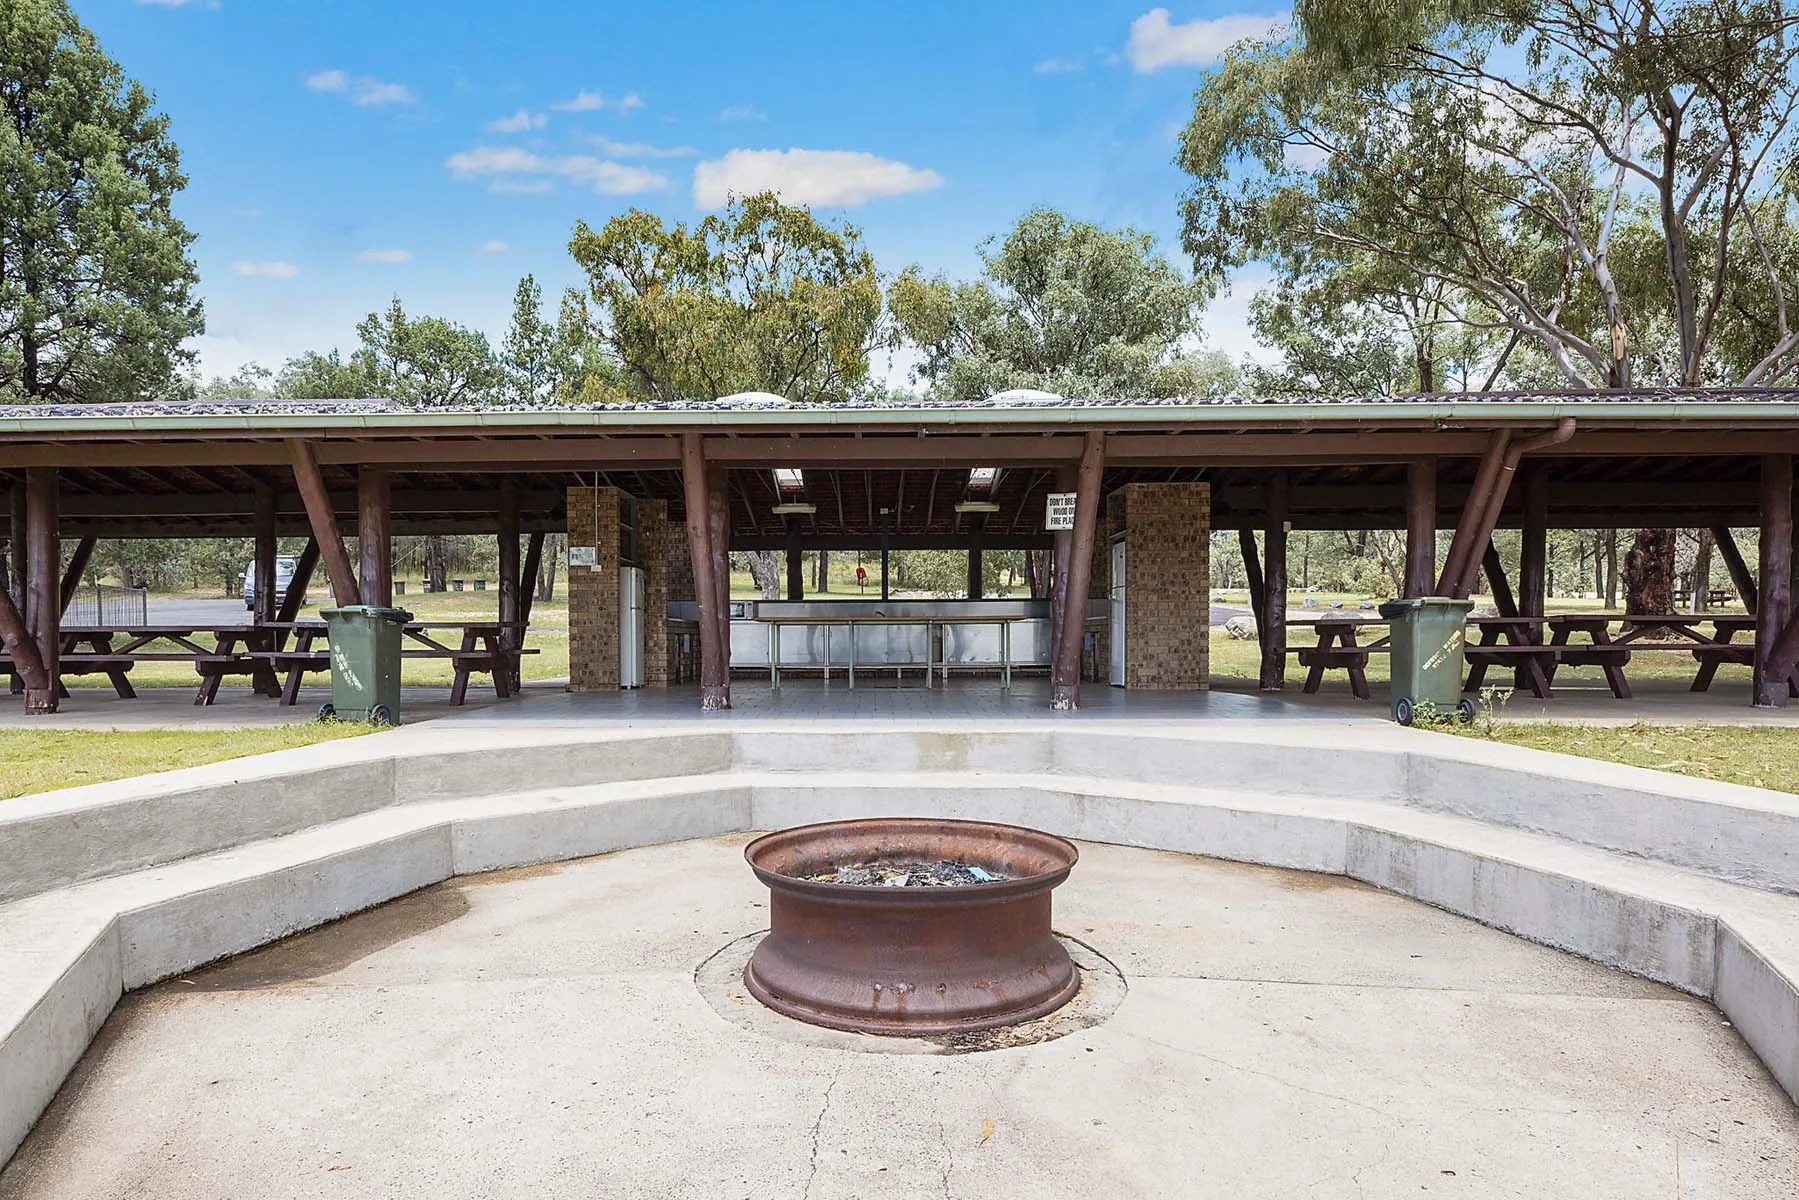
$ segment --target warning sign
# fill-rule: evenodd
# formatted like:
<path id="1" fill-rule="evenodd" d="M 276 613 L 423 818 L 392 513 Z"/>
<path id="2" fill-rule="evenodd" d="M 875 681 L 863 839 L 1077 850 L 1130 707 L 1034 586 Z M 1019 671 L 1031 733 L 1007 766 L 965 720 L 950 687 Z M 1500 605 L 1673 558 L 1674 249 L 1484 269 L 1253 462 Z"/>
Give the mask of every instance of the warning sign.
<path id="1" fill-rule="evenodd" d="M 1073 530 L 1075 522 L 1076 493 L 1049 493 L 1047 499 L 1047 508 L 1046 529 L 1052 531 Z"/>

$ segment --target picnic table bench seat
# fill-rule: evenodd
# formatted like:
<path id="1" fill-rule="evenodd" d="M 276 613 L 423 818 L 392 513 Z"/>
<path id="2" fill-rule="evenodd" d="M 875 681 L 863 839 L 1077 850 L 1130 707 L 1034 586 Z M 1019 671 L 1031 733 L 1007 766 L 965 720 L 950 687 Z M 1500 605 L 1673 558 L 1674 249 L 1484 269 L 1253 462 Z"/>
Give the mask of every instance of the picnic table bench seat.
<path id="1" fill-rule="evenodd" d="M 520 648 L 507 654 L 483 648 L 468 649 L 453 648 L 449 649 L 406 649 L 401 652 L 403 659 L 450 661 L 454 669 L 450 704 L 457 707 L 464 703 L 469 674 L 492 674 L 496 692 L 503 700 L 512 694 L 510 672 L 505 669 L 505 660 L 512 655 L 530 655 L 540 653 L 537 648 Z M 285 675 L 280 694 L 280 704 L 287 707 L 297 704 L 299 690 L 305 675 L 327 670 L 330 666 L 330 651 L 307 649 L 250 652 L 249 657 L 267 661 L 276 672 Z"/>

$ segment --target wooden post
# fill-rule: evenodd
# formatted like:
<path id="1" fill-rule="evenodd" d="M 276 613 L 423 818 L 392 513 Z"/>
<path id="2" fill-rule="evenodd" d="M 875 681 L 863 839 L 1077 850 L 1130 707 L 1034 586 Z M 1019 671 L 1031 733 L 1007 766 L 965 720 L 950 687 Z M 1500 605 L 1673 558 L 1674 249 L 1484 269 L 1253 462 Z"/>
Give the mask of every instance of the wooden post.
<path id="1" fill-rule="evenodd" d="M 546 534 L 541 531 L 530 533 L 519 580 L 517 615 L 518 628 L 515 636 L 515 649 L 523 649 L 526 638 L 537 588 L 536 584 L 542 565 L 542 558 Z M 515 695 L 522 682 L 521 659 L 515 655 L 512 660 L 512 682 Z"/>
<path id="2" fill-rule="evenodd" d="M 26 473 L 26 598 L 25 621 L 35 643 L 45 686 L 35 690 L 26 685 L 26 711 L 53 714 L 59 706 L 60 686 L 61 561 L 58 531 L 58 474 L 54 468 L 29 468 Z"/>
<path id="3" fill-rule="evenodd" d="M 1780 671 L 1777 650 L 1792 616 L 1791 578 L 1793 545 L 1794 466 L 1791 455 L 1764 455 L 1761 464 L 1761 540 L 1759 601 L 1757 611 L 1753 684 L 1753 703 L 1759 707 L 1785 707 L 1788 699 L 1787 673 Z"/>
<path id="4" fill-rule="evenodd" d="M 8 586 L 13 599 L 22 615 L 25 602 L 26 554 L 25 550 L 26 530 L 26 489 L 21 483 L 9 488 L 9 544 L 8 548 L 9 570 Z"/>
<path id="5" fill-rule="evenodd" d="M 1075 526 L 1072 532 L 1066 591 L 1063 598 L 1064 613 L 1060 641 L 1055 650 L 1052 669 L 1052 709 L 1069 712 L 1079 707 L 1080 668 L 1093 560 L 1097 533 L 1100 492 L 1103 485 L 1105 434 L 1093 430 L 1084 434 L 1076 486 Z"/>
<path id="6" fill-rule="evenodd" d="M 25 550 L 25 488 L 21 481 L 8 488 L 8 571 L 7 589 L 24 628 L 26 603 L 25 594 L 26 559 Z M 15 668 L 10 677 L 11 691 L 15 694 L 21 694 L 26 688 L 22 671 L 17 668 L 18 660 L 14 658 Z"/>
<path id="7" fill-rule="evenodd" d="M 1482 551 L 1477 540 L 1487 506 L 1503 465 L 1511 435 L 1503 429 L 1493 433 L 1479 466 L 1474 483 L 1458 520 L 1434 594 L 1455 598 L 1464 598 L 1467 592 L 1457 590 L 1469 567 Z"/>
<path id="8" fill-rule="evenodd" d="M 1284 690 L 1286 650 L 1287 579 L 1287 522 L 1289 503 L 1289 483 L 1286 471 L 1277 471 L 1270 477 L 1267 488 L 1266 527 L 1264 534 L 1264 607 L 1258 618 L 1261 653 L 1259 687 L 1265 691 Z"/>
<path id="9" fill-rule="evenodd" d="M 14 665 L 21 689 L 26 694 L 27 713 L 54 712 L 58 692 L 51 684 L 26 621 L 9 591 L 0 591 L 0 640 Z M 50 708 L 42 707 L 46 695 Z"/>
<path id="10" fill-rule="evenodd" d="M 719 594 L 713 575 L 714 560 L 711 547 L 709 482 L 700 434 L 696 432 L 682 433 L 682 463 L 687 535 L 697 605 L 701 653 L 700 676 L 702 709 L 711 710 L 730 708 L 728 652 L 721 643 L 717 612 Z"/>
<path id="11" fill-rule="evenodd" d="M 65 614 L 76 595 L 98 540 L 90 535 L 78 540 L 63 571 L 59 592 L 59 612 Z"/>
<path id="12" fill-rule="evenodd" d="M 712 577 L 716 595 L 715 621 L 722 662 L 722 676 L 725 689 L 725 707 L 730 707 L 731 599 L 730 533 L 731 527 L 728 471 L 722 466 L 714 466 L 708 470 L 708 540 L 712 558 Z"/>
<path id="13" fill-rule="evenodd" d="M 516 681 L 517 652 L 522 645 L 522 631 L 517 627 L 521 617 L 521 589 L 527 587 L 521 576 L 520 551 L 520 504 L 517 478 L 507 474 L 499 480 L 497 527 L 498 617 L 502 624 L 500 644 L 505 655 L 508 678 Z"/>
<path id="14" fill-rule="evenodd" d="M 1494 607 L 1501 617 L 1516 617 L 1522 614 L 1497 549 L 1489 538 L 1481 564 L 1486 572 L 1493 591 Z"/>
<path id="15" fill-rule="evenodd" d="M 385 469 L 363 466 L 358 469 L 358 540 L 360 564 L 360 596 L 362 604 L 377 607 L 393 607 L 391 512 L 391 477 Z"/>
<path id="16" fill-rule="evenodd" d="M 1436 564 L 1437 460 L 1430 458 L 1410 462 L 1407 472 L 1407 512 L 1404 587 L 1403 594 L 1407 598 L 1429 595 L 1434 587 Z"/>
<path id="17" fill-rule="evenodd" d="M 339 532 L 335 514 L 310 443 L 299 439 L 289 439 L 288 444 L 296 480 L 332 591 L 335 602 L 339 606 L 355 605 L 359 601 L 360 593 L 345 544 Z"/>
<path id="18" fill-rule="evenodd" d="M 801 519 L 797 514 L 786 514 L 785 519 L 786 544 L 785 548 L 786 600 L 799 601 L 804 599 L 804 560 Z"/>
<path id="19" fill-rule="evenodd" d="M 1052 669 L 1060 650 L 1068 599 L 1067 583 L 1072 557 L 1073 532 L 1069 530 L 1058 530 L 1053 533 L 1052 577 L 1050 581 L 1051 613 L 1051 628 L 1050 653 Z M 1057 492 L 1064 494 L 1076 491 L 1078 486 L 1078 465 L 1073 463 L 1064 463 L 1055 468 L 1054 485 Z"/>
<path id="20" fill-rule="evenodd" d="M 1726 565 L 1735 588 L 1750 615 L 1756 614 L 1758 606 L 1758 586 L 1729 527 L 1719 526 L 1712 529 L 1714 542 Z"/>
<path id="21" fill-rule="evenodd" d="M 305 602 L 310 583 L 320 560 L 320 552 L 316 537 L 308 540 L 297 559 L 295 572 L 275 614 L 276 623 L 285 624 L 294 622 Z M 285 649 L 288 637 L 288 630 L 280 630 L 275 633 L 273 649 Z"/>
<path id="22" fill-rule="evenodd" d="M 251 619 L 256 625 L 273 621 L 280 599 L 276 596 L 278 555 L 276 498 L 273 486 L 260 482 L 256 487 L 253 499 L 254 540 L 253 579 L 254 604 Z"/>
<path id="23" fill-rule="evenodd" d="M 1249 592 L 1252 615 L 1259 631 L 1265 608 L 1265 586 L 1259 551 L 1253 529 L 1245 527 L 1238 530 L 1241 556 L 1244 562 L 1247 588 Z"/>
<path id="24" fill-rule="evenodd" d="M 1526 470 L 1523 485 L 1523 513 L 1521 551 L 1519 574 L 1519 611 L 1522 616 L 1541 617 L 1546 613 L 1548 554 L 1547 542 L 1549 495 L 1547 472 L 1543 463 L 1537 461 Z"/>

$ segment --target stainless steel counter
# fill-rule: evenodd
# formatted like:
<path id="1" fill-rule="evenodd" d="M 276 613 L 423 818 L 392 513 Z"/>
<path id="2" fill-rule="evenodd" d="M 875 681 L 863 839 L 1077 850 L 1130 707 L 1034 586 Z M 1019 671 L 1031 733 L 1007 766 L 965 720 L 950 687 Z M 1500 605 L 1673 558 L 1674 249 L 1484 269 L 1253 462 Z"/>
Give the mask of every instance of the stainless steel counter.
<path id="1" fill-rule="evenodd" d="M 855 638 L 855 662 L 862 668 L 924 665 L 927 631 L 932 623 L 941 629 L 941 644 L 929 655 L 933 662 L 955 666 L 999 666 L 1003 654 L 999 625 L 978 623 L 983 618 L 1011 617 L 1010 647 L 1013 666 L 1048 667 L 1051 658 L 1049 600 L 910 600 L 783 601 L 733 601 L 730 662 L 734 668 L 765 669 L 770 666 L 769 617 L 782 617 L 781 667 L 803 669 L 846 668 L 851 660 L 850 638 Z M 810 616 L 825 618 L 866 617 L 897 618 L 918 617 L 918 624 L 890 622 L 852 626 L 789 621 Z M 670 604 L 670 616 L 692 619 L 697 614 L 691 602 Z M 1089 616 L 1104 617 L 1104 601 L 1092 601 Z"/>

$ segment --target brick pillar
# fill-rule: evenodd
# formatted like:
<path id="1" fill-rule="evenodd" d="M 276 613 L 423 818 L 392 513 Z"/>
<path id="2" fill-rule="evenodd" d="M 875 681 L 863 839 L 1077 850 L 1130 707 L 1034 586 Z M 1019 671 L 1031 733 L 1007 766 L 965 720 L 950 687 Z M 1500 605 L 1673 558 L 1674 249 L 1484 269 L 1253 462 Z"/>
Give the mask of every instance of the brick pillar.
<path id="1" fill-rule="evenodd" d="M 567 490 L 567 519 L 570 553 L 568 592 L 570 655 L 569 691 L 615 690 L 619 685 L 619 644 L 620 494 L 615 488 L 574 488 Z M 594 549 L 594 566 L 575 566 L 577 547 Z"/>
<path id="2" fill-rule="evenodd" d="M 1126 549 L 1125 687 L 1147 689 L 1206 689 L 1209 685 L 1209 557 L 1211 509 L 1209 484 L 1203 483 L 1129 484 L 1114 495 L 1115 532 L 1122 531 Z"/>
<path id="3" fill-rule="evenodd" d="M 637 514 L 640 564 L 644 572 L 645 590 L 645 615 L 644 686 L 666 687 L 671 679 L 671 649 L 666 615 L 669 597 L 669 526 L 667 500 L 637 501 Z"/>

